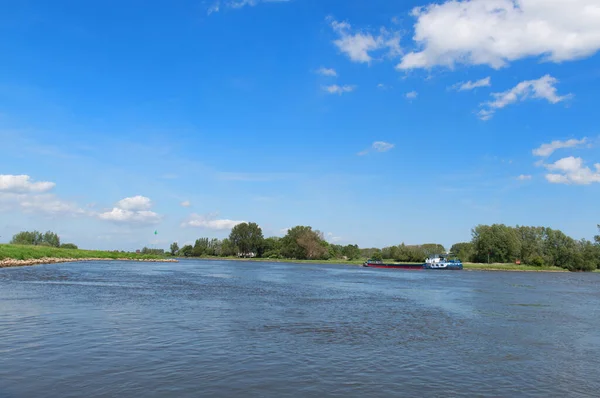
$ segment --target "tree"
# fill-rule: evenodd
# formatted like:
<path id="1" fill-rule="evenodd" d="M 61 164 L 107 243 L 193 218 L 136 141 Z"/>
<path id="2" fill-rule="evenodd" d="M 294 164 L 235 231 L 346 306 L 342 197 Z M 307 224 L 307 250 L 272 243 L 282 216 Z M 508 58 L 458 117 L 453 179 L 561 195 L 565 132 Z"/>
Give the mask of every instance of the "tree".
<path id="1" fill-rule="evenodd" d="M 264 239 L 262 229 L 255 223 L 242 223 L 235 226 L 232 230 L 229 236 L 229 239 L 235 248 L 237 248 L 238 254 L 243 257 L 258 256 L 262 253 Z"/>
<path id="2" fill-rule="evenodd" d="M 446 253 L 446 250 L 443 245 L 439 244 L 429 243 L 430 244 L 426 244 L 420 245 L 420 248 L 425 254 L 427 256 L 438 254 L 438 255 Z"/>
<path id="3" fill-rule="evenodd" d="M 58 235 L 57 234 L 50 231 L 47 231 L 43 236 L 43 242 L 53 247 L 60 247 L 60 239 Z"/>
<path id="4" fill-rule="evenodd" d="M 383 259 L 382 251 L 380 250 L 376 250 L 371 254 L 370 258 L 376 261 L 382 261 Z"/>
<path id="5" fill-rule="evenodd" d="M 600 245 L 600 234 L 594 237 L 594 239 L 597 245 Z M 600 224 L 597 225 L 597 226 L 599 230 L 600 233 Z"/>
<path id="6" fill-rule="evenodd" d="M 457 257 L 463 262 L 469 262 L 473 261 L 474 249 L 474 245 L 470 242 L 464 242 L 460 243 L 454 244 L 450 250 L 451 253 Z"/>
<path id="7" fill-rule="evenodd" d="M 11 244 L 28 245 L 41 245 L 55 247 L 60 247 L 60 240 L 59 236 L 55 233 L 48 231 L 43 234 L 37 231 L 27 232 L 29 231 L 22 231 L 12 237 Z"/>
<path id="8" fill-rule="evenodd" d="M 342 252 L 343 256 L 347 258 L 349 260 L 355 260 L 361 258 L 361 253 L 359 248 L 358 245 L 350 245 L 350 244 L 343 247 Z"/>
<path id="9" fill-rule="evenodd" d="M 472 242 L 474 246 L 475 254 L 475 261 L 483 263 L 489 262 L 504 263 L 514 262 L 521 255 L 521 242 L 518 235 L 514 229 L 501 224 L 495 224 L 491 226 L 479 225 L 472 230 L 473 239 Z"/>
<path id="10" fill-rule="evenodd" d="M 60 245 L 60 248 L 65 249 L 78 249 L 78 246 L 72 243 L 64 243 Z"/>
<path id="11" fill-rule="evenodd" d="M 179 250 L 179 247 L 177 242 L 173 242 L 170 246 L 170 252 L 172 256 L 178 255 L 177 254 Z"/>
<path id="12" fill-rule="evenodd" d="M 179 254 L 185 257 L 192 257 L 193 253 L 193 246 L 189 245 L 184 245 L 179 252 Z"/>

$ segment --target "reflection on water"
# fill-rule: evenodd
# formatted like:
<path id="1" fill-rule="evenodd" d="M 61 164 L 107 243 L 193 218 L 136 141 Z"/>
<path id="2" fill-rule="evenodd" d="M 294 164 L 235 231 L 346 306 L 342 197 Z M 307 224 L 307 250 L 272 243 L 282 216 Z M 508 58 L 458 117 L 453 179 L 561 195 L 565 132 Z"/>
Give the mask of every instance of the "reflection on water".
<path id="1" fill-rule="evenodd" d="M 152 397 L 355 396 L 359 397 L 420 396 L 598 396 L 600 382 L 593 374 L 600 365 L 600 274 L 545 274 L 465 272 L 411 272 L 328 265 L 242 263 L 223 261 L 184 261 L 172 264 L 106 262 L 78 264 L 74 263 L 0 270 L 0 397 L 66 397 L 135 396 Z"/>

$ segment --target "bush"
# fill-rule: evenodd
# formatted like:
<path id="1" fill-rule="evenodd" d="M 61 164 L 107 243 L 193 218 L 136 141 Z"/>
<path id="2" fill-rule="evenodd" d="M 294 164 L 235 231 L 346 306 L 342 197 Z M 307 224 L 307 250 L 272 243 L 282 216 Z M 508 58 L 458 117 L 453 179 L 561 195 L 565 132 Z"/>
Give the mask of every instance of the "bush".
<path id="1" fill-rule="evenodd" d="M 543 267 L 545 264 L 545 263 L 544 259 L 540 256 L 535 256 L 530 259 L 530 265 L 539 267 Z"/>
<path id="2" fill-rule="evenodd" d="M 60 245 L 60 248 L 65 249 L 78 249 L 78 246 L 72 243 L 65 243 Z"/>

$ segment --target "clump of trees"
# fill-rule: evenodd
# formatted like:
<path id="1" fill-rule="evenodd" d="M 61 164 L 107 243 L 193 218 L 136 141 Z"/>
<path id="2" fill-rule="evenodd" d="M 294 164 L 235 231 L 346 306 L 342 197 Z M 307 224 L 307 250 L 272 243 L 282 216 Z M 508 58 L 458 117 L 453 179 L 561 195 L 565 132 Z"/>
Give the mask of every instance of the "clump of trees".
<path id="1" fill-rule="evenodd" d="M 13 236 L 10 242 L 11 244 L 22 245 L 27 245 L 44 246 L 60 248 L 71 249 L 75 249 L 79 248 L 74 244 L 70 243 L 65 243 L 61 244 L 60 237 L 56 233 L 49 231 L 42 233 L 36 230 L 37 231 L 22 231 L 18 233 Z"/>
<path id="2" fill-rule="evenodd" d="M 524 264 L 538 266 L 554 266 L 574 271 L 589 271 L 600 268 L 600 236 L 594 237 L 595 243 L 585 239 L 576 240 L 566 235 L 562 231 L 544 227 L 534 227 L 520 226 L 512 227 L 502 224 L 478 225 L 472 231 L 472 241 L 455 244 L 450 250 L 463 261 L 482 263 L 512 263 L 519 261 Z"/>
<path id="3" fill-rule="evenodd" d="M 331 244 L 325 240 L 323 233 L 308 226 L 297 226 L 288 230 L 284 237 L 264 237 L 262 230 L 256 223 L 242 223 L 233 228 L 228 238 L 222 240 L 205 238 L 197 239 L 194 245 L 185 245 L 181 249 L 175 241 L 171 246 L 170 254 L 187 257 L 217 256 L 222 257 L 255 257 L 275 259 L 320 260 L 338 259 L 355 260 L 362 257 L 360 249 L 357 245 L 350 245 L 346 246 Z"/>

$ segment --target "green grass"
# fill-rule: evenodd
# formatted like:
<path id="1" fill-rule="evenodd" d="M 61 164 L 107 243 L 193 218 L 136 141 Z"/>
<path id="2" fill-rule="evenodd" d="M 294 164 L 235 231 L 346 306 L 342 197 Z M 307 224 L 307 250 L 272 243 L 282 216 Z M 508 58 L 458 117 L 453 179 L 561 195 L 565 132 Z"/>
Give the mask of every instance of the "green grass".
<path id="1" fill-rule="evenodd" d="M 9 259 L 23 260 L 47 258 L 82 259 L 86 258 L 127 259 L 162 259 L 166 256 L 150 255 L 145 255 L 133 253 L 126 253 L 92 250 L 70 249 L 65 249 L 43 246 L 16 245 L 6 244 L 0 244 L 0 260 Z"/>
<path id="2" fill-rule="evenodd" d="M 568 272 L 568 270 L 562 268 L 549 266 L 541 267 L 526 265 L 519 265 L 512 263 L 478 264 L 480 263 L 463 263 L 463 268 L 466 270 L 477 270 L 500 271 L 519 271 L 540 272 L 544 271 L 547 272 L 551 271 L 556 272 Z"/>

